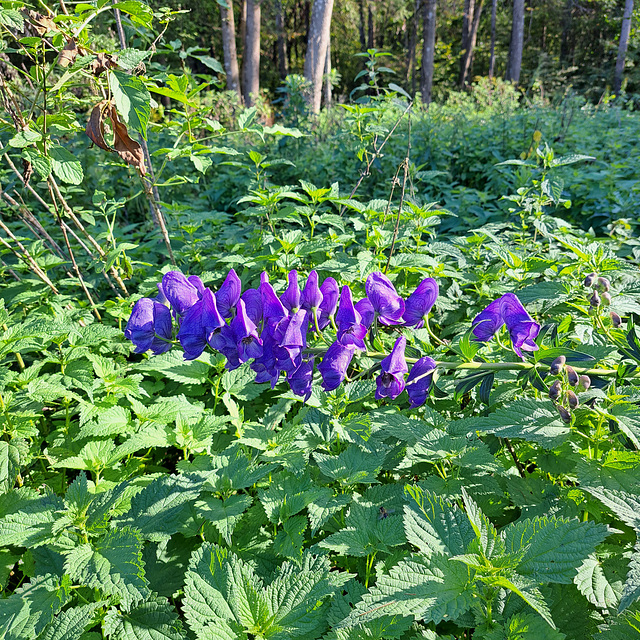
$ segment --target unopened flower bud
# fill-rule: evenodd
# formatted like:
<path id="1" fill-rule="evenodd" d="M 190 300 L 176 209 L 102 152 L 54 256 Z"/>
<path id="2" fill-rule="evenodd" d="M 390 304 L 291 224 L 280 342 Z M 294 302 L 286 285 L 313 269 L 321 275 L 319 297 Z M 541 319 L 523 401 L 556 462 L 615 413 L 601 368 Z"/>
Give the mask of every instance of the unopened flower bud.
<path id="1" fill-rule="evenodd" d="M 622 319 L 619 314 L 611 310 L 610 315 L 611 321 L 614 328 L 619 328 L 622 324 Z"/>
<path id="2" fill-rule="evenodd" d="M 594 290 L 592 296 L 591 296 L 589 301 L 591 306 L 595 308 L 599 307 L 601 303 L 601 299 L 597 291 Z"/>
<path id="3" fill-rule="evenodd" d="M 567 358 L 563 355 L 559 355 L 551 364 L 550 369 L 550 375 L 557 375 L 561 373 L 564 367 Z"/>
<path id="4" fill-rule="evenodd" d="M 601 298 L 602 302 L 605 306 L 609 306 L 611 303 L 612 299 L 611 294 L 605 291 L 601 294 Z"/>
<path id="5" fill-rule="evenodd" d="M 575 386 L 578 384 L 579 380 L 578 374 L 576 372 L 570 365 L 567 365 L 565 369 L 567 374 L 567 379 L 569 383 L 571 386 Z"/>
<path id="6" fill-rule="evenodd" d="M 596 279 L 597 275 L 595 272 L 591 272 L 586 276 L 584 281 L 583 283 L 585 287 L 592 287 Z"/>
<path id="7" fill-rule="evenodd" d="M 557 405 L 557 408 L 562 420 L 566 423 L 569 424 L 571 421 L 571 414 L 569 410 L 568 410 L 564 407 L 560 405 Z"/>
<path id="8" fill-rule="evenodd" d="M 555 401 L 560 397 L 562 390 L 562 385 L 561 381 L 557 380 L 550 386 L 548 393 L 550 399 Z"/>
<path id="9" fill-rule="evenodd" d="M 601 277 L 600 276 L 597 280 L 597 289 L 601 292 L 608 292 L 610 289 L 610 282 L 607 278 Z"/>
<path id="10" fill-rule="evenodd" d="M 582 391 L 585 391 L 589 389 L 591 385 L 591 380 L 588 375 L 581 375 L 579 378 L 579 386 Z"/>
<path id="11" fill-rule="evenodd" d="M 571 409 L 575 409 L 579 406 L 579 401 L 577 396 L 573 391 L 569 390 L 566 395 L 567 400 L 569 405 Z"/>

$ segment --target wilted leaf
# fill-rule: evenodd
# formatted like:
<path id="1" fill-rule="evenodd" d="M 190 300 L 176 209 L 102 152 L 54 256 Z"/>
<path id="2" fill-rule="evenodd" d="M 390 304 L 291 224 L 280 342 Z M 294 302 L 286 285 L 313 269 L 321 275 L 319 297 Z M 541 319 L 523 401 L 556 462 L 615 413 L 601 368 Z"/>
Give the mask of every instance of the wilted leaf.
<path id="1" fill-rule="evenodd" d="M 77 47 L 76 43 L 74 39 L 69 39 L 65 45 L 60 51 L 59 55 L 58 60 L 59 65 L 66 68 L 74 63 L 79 51 Z"/>

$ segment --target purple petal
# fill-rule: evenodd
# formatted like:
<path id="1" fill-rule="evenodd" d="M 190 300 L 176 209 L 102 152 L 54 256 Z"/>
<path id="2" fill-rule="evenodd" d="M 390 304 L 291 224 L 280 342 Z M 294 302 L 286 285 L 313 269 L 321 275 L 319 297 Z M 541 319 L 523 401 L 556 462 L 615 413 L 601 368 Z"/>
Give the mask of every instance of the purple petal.
<path id="1" fill-rule="evenodd" d="M 406 387 L 412 407 L 417 407 L 422 405 L 426 401 L 436 367 L 435 361 L 431 358 L 427 356 L 419 359 L 412 367 L 406 382 Z"/>
<path id="2" fill-rule="evenodd" d="M 291 389 L 294 394 L 300 396 L 304 396 L 305 403 L 311 395 L 312 389 L 312 384 L 314 361 L 313 357 L 310 359 L 302 362 L 299 367 L 288 375 L 287 379 Z"/>
<path id="3" fill-rule="evenodd" d="M 295 312 L 300 306 L 301 294 L 298 283 L 298 274 L 296 270 L 291 270 L 288 274 L 288 287 L 280 299 L 285 307 L 291 312 Z"/>
<path id="4" fill-rule="evenodd" d="M 355 308 L 361 316 L 361 324 L 365 326 L 368 329 L 372 324 L 375 317 L 375 311 L 373 307 L 368 298 L 364 298 L 356 303 Z"/>
<path id="5" fill-rule="evenodd" d="M 403 336 L 399 336 L 394 345 L 392 352 L 385 358 L 381 361 L 381 368 L 383 372 L 387 372 L 393 375 L 403 375 L 409 372 L 405 358 L 406 338 Z"/>
<path id="6" fill-rule="evenodd" d="M 475 317 L 472 323 L 473 327 L 472 330 L 475 340 L 480 341 L 487 341 L 491 339 L 499 329 L 503 326 L 504 322 L 501 311 L 501 297 L 491 303 L 479 314 Z"/>
<path id="7" fill-rule="evenodd" d="M 392 325 L 401 323 L 405 308 L 405 304 L 403 300 L 397 293 L 393 285 L 385 275 L 379 272 L 376 272 L 369 275 L 366 281 L 365 288 L 367 296 L 374 309 L 379 315 L 381 324 Z"/>
<path id="8" fill-rule="evenodd" d="M 182 273 L 175 271 L 169 271 L 163 276 L 162 285 L 163 292 L 172 307 L 178 315 L 182 315 L 199 300 L 198 290 Z"/>
<path id="9" fill-rule="evenodd" d="M 347 371 L 354 353 L 353 349 L 344 346 L 336 341 L 330 346 L 318 368 L 323 380 L 323 389 L 328 392 L 334 390 L 343 382 L 346 377 Z"/>
<path id="10" fill-rule="evenodd" d="M 339 292 L 338 285 L 334 278 L 328 277 L 323 282 L 320 288 L 323 298 L 319 307 L 318 322 L 320 330 L 324 330 L 330 323 L 330 319 L 334 316 L 338 302 Z"/>
<path id="11" fill-rule="evenodd" d="M 257 328 L 247 314 L 245 305 L 243 300 L 239 299 L 237 303 L 237 313 L 230 325 L 236 342 L 240 361 L 244 362 L 251 358 L 259 358 L 262 354 L 262 342 L 258 335 Z"/>
<path id="12" fill-rule="evenodd" d="M 288 315 L 286 309 L 274 291 L 272 285 L 268 282 L 262 282 L 259 288 L 262 300 L 263 314 L 264 319 L 272 325 L 275 325 Z"/>
<path id="13" fill-rule="evenodd" d="M 223 317 L 230 318 L 233 314 L 233 310 L 239 300 L 241 293 L 241 282 L 234 269 L 230 269 L 226 278 L 220 288 L 216 293 L 216 298 L 218 309 Z"/>
<path id="14" fill-rule="evenodd" d="M 318 285 L 318 273 L 313 269 L 309 274 L 301 298 L 301 307 L 309 311 L 319 308 L 323 299 L 323 295 Z"/>
<path id="15" fill-rule="evenodd" d="M 418 329 L 424 325 L 424 319 L 431 310 L 438 296 L 439 290 L 437 282 L 432 278 L 425 278 L 418 286 L 405 302 L 405 311 L 403 317 L 404 321 L 407 326 L 416 326 Z"/>
<path id="16" fill-rule="evenodd" d="M 241 297 L 245 305 L 247 314 L 254 324 L 258 325 L 262 319 L 262 297 L 260 291 L 257 289 L 252 288 L 246 290 Z"/>

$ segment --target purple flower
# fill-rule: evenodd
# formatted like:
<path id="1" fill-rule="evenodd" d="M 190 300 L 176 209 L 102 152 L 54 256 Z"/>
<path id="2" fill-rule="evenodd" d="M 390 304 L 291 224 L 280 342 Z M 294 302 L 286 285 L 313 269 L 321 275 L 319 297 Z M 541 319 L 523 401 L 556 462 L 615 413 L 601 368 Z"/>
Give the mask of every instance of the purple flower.
<path id="1" fill-rule="evenodd" d="M 540 331 L 540 325 L 535 322 L 524 308 L 515 294 L 507 293 L 500 298 L 489 304 L 473 321 L 473 334 L 478 341 L 486 341 L 492 338 L 505 323 L 510 334 L 513 350 L 519 357 L 523 357 L 522 350 L 529 351 L 534 351 L 538 349 L 535 339 Z"/>
<path id="2" fill-rule="evenodd" d="M 256 374 L 255 383 L 261 383 L 270 382 L 273 389 L 278 381 L 280 372 L 276 365 L 276 359 L 273 350 L 276 345 L 275 341 L 269 330 L 266 327 L 262 332 L 261 338 L 263 342 L 263 354 L 254 360 L 250 367 Z"/>
<path id="3" fill-rule="evenodd" d="M 287 379 L 291 389 L 294 394 L 300 396 L 304 396 L 305 403 L 311 395 L 312 389 L 312 384 L 314 361 L 313 357 L 308 360 L 303 360 L 299 367 L 288 375 Z"/>
<path id="4" fill-rule="evenodd" d="M 426 322 L 426 318 L 431 310 L 438 296 L 439 290 L 437 282 L 432 278 L 425 278 L 418 286 L 405 302 L 405 311 L 403 317 L 404 321 L 407 326 L 414 326 L 417 328 L 422 328 Z"/>
<path id="5" fill-rule="evenodd" d="M 288 286 L 284 293 L 280 298 L 280 300 L 290 313 L 295 313 L 300 307 L 301 294 L 298 283 L 298 274 L 296 270 L 291 270 L 288 274 Z"/>
<path id="6" fill-rule="evenodd" d="M 503 326 L 504 322 L 501 311 L 501 297 L 491 303 L 479 314 L 475 317 L 472 323 L 473 327 L 472 330 L 475 340 L 484 342 L 492 338 L 499 329 Z"/>
<path id="7" fill-rule="evenodd" d="M 187 279 L 197 290 L 200 298 L 204 294 L 205 288 L 203 283 L 200 277 L 195 275 L 190 275 Z"/>
<path id="8" fill-rule="evenodd" d="M 387 357 L 382 360 L 381 365 L 382 372 L 376 379 L 377 386 L 375 398 L 379 399 L 386 397 L 393 399 L 401 394 L 405 387 L 404 376 L 408 371 L 405 355 L 406 339 L 404 336 L 400 336 L 396 341 L 392 351 Z"/>
<path id="9" fill-rule="evenodd" d="M 199 293 L 198 288 L 181 273 L 177 271 L 169 271 L 163 276 L 162 283 L 162 291 L 176 314 L 180 316 L 184 314 L 187 310 L 197 302 L 199 298 Z"/>
<path id="10" fill-rule="evenodd" d="M 325 279 L 320 287 L 320 291 L 322 294 L 322 301 L 319 306 L 318 321 L 319 330 L 324 330 L 329 324 L 335 313 L 337 306 L 339 294 L 339 290 L 338 285 L 334 278 L 329 277 Z"/>
<path id="11" fill-rule="evenodd" d="M 216 293 L 216 298 L 218 309 L 224 318 L 230 318 L 233 314 L 233 310 L 240 298 L 241 292 L 241 282 L 234 269 L 230 269 L 227 276 L 219 289 Z"/>
<path id="12" fill-rule="evenodd" d="M 278 369 L 289 372 L 294 370 L 299 367 L 301 352 L 306 346 L 306 336 L 308 325 L 308 318 L 307 311 L 301 309 L 294 314 L 284 319 L 279 323 L 274 333 L 275 341 L 277 345 L 274 349 Z"/>
<path id="13" fill-rule="evenodd" d="M 401 323 L 405 308 L 404 300 L 398 295 L 393 285 L 385 275 L 379 272 L 376 272 L 369 275 L 366 281 L 365 288 L 366 294 L 374 309 L 378 315 L 381 323 L 385 325 L 396 325 Z"/>
<path id="14" fill-rule="evenodd" d="M 323 300 L 323 295 L 318 285 L 318 273 L 313 269 L 309 274 L 301 298 L 301 308 L 302 308 L 310 312 L 316 312 Z"/>
<path id="15" fill-rule="evenodd" d="M 169 303 L 166 297 L 162 288 L 162 284 L 161 283 L 157 283 L 158 293 L 155 298 L 152 299 L 164 305 L 169 305 Z"/>
<path id="16" fill-rule="evenodd" d="M 172 322 L 171 313 L 167 307 L 160 303 L 149 298 L 142 298 L 135 304 L 124 332 L 125 337 L 135 345 L 135 353 L 143 353 L 150 349 L 157 355 L 168 351 L 172 346 L 171 342 L 164 341 L 172 338 Z"/>
<path id="17" fill-rule="evenodd" d="M 419 359 L 412 367 L 406 382 L 406 389 L 410 399 L 412 408 L 421 406 L 426 401 L 432 381 L 434 372 L 436 368 L 436 364 L 434 360 L 427 356 Z"/>
<path id="18" fill-rule="evenodd" d="M 355 308 L 353 303 L 351 291 L 348 286 L 344 286 L 341 293 L 340 302 L 336 316 L 336 320 L 338 328 L 337 337 L 338 341 L 345 346 L 353 346 L 363 351 L 367 349 L 363 340 L 367 332 L 367 328 L 361 323 L 361 316 Z"/>
<path id="19" fill-rule="evenodd" d="M 535 351 L 540 347 L 534 342 L 540 330 L 540 325 L 534 321 L 525 309 L 517 297 L 512 293 L 505 293 L 501 299 L 501 312 L 505 323 L 509 331 L 513 349 L 519 357 L 523 357 L 522 350 L 529 351 Z"/>
<path id="20" fill-rule="evenodd" d="M 252 358 L 258 358 L 263 354 L 262 341 L 258 334 L 256 326 L 247 315 L 245 304 L 240 298 L 237 302 L 237 313 L 230 325 L 237 348 L 238 358 L 240 362 L 245 362 Z"/>
<path id="21" fill-rule="evenodd" d="M 182 321 L 177 337 L 185 352 L 185 359 L 192 360 L 199 357 L 205 349 L 207 343 L 212 339 L 214 332 L 226 325 L 224 320 L 217 310 L 216 301 L 214 296 L 210 289 L 204 289 L 202 298 L 187 311 Z"/>
<path id="22" fill-rule="evenodd" d="M 343 382 L 346 377 L 347 371 L 354 353 L 353 349 L 345 346 L 336 341 L 330 346 L 318 368 L 323 380 L 323 389 L 328 392 L 334 390 Z"/>
<path id="23" fill-rule="evenodd" d="M 375 311 L 372 305 L 369 300 L 365 297 L 356 303 L 355 306 L 356 311 L 361 315 L 361 323 L 368 329 L 373 323 L 375 316 Z"/>
<path id="24" fill-rule="evenodd" d="M 263 312 L 263 316 L 266 324 L 273 326 L 277 325 L 283 318 L 287 317 L 287 310 L 282 303 L 276 294 L 272 286 L 267 280 L 260 283 L 259 290 L 261 295 Z"/>
<path id="25" fill-rule="evenodd" d="M 259 289 L 249 288 L 242 294 L 241 298 L 245 304 L 247 314 L 254 324 L 258 325 L 262 319 L 262 297 Z"/>

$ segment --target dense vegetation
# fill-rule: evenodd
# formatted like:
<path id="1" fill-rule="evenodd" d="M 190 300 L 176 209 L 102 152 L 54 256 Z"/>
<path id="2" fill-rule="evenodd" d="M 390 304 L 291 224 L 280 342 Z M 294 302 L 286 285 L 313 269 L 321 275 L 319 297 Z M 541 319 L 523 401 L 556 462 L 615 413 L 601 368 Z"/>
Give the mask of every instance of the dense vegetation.
<path id="1" fill-rule="evenodd" d="M 3 639 L 84 640 L 283 639 L 630 640 L 640 638 L 640 374 L 637 114 L 631 99 L 604 100 L 596 105 L 574 95 L 553 106 L 540 99 L 524 102 L 512 84 L 486 79 L 427 108 L 385 70 L 387 57 L 372 49 L 365 58 L 366 83 L 350 102 L 308 117 L 304 92 L 289 78 L 275 124 L 260 103 L 248 109 L 211 86 L 222 76 L 216 59 L 165 40 L 120 52 L 97 26 L 113 9 L 104 3 L 76 5 L 74 15 L 25 14 L 12 4 L 0 10 L 13 77 L 0 77 L 3 104 L 0 179 L 0 627 Z M 150 41 L 152 21 L 170 20 L 171 15 L 131 0 L 119 3 L 127 28 Z"/>

